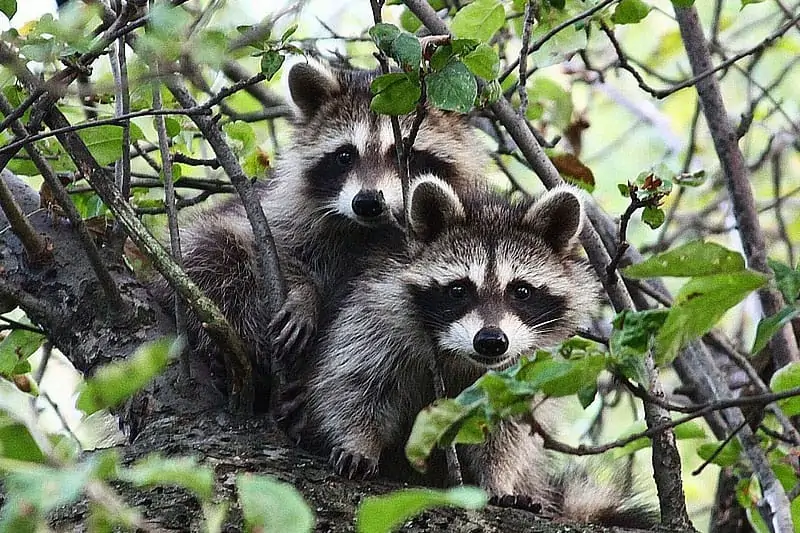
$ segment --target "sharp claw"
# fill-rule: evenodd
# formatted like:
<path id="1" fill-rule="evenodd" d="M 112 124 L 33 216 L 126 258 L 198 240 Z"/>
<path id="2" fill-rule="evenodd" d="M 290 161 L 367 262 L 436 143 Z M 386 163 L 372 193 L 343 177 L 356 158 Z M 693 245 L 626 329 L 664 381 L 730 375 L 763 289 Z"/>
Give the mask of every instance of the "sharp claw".
<path id="1" fill-rule="evenodd" d="M 490 504 L 506 508 L 514 508 L 528 511 L 533 513 L 537 513 L 541 512 L 541 504 L 533 500 L 530 496 L 524 495 L 503 494 L 499 496 L 494 496 L 490 498 Z"/>
<path id="2" fill-rule="evenodd" d="M 285 309 L 280 309 L 274 316 L 268 325 L 268 329 L 273 330 L 278 329 L 279 325 L 285 322 L 289 314 L 289 312 Z"/>
<path id="3" fill-rule="evenodd" d="M 302 326 L 294 329 L 293 333 L 289 338 L 285 340 L 284 345 L 287 351 L 291 352 L 298 353 L 296 346 L 297 341 L 301 334 L 302 334 L 303 330 Z"/>
<path id="4" fill-rule="evenodd" d="M 280 332 L 277 338 L 273 342 L 278 345 L 286 345 L 286 340 L 296 329 L 296 324 L 292 321 L 288 321 L 285 325 Z"/>

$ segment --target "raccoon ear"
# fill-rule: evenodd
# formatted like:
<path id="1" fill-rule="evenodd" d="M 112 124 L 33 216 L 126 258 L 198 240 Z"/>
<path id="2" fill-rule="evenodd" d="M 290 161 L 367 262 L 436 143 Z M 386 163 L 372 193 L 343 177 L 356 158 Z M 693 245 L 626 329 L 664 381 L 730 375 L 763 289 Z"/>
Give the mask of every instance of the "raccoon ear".
<path id="1" fill-rule="evenodd" d="M 465 214 L 463 204 L 450 185 L 432 175 L 425 175 L 415 180 L 410 187 L 409 196 L 408 220 L 410 232 L 414 238 L 425 243 L 431 242 L 437 237 L 449 226 L 464 220 Z"/>
<path id="2" fill-rule="evenodd" d="M 288 74 L 288 86 L 294 104 L 299 108 L 303 119 L 307 119 L 314 115 L 323 103 L 341 90 L 340 84 L 334 73 L 324 66 L 320 64 L 300 62 L 294 65 Z"/>
<path id="3" fill-rule="evenodd" d="M 563 186 L 548 191 L 531 206 L 523 217 L 523 223 L 527 224 L 535 234 L 539 235 L 554 251 L 560 252 L 569 247 L 581 229 L 583 221 L 583 207 L 579 192 L 571 187 Z"/>

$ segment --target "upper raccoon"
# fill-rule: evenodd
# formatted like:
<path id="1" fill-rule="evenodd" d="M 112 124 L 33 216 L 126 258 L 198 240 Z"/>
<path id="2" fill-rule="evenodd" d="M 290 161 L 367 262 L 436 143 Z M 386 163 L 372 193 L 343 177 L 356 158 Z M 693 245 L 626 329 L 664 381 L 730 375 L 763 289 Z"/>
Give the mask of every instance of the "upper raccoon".
<path id="1" fill-rule="evenodd" d="M 297 109 L 291 145 L 277 161 L 274 178 L 258 192 L 276 242 L 288 288 L 287 300 L 275 316 L 269 315 L 270 304 L 254 291 L 254 236 L 238 198 L 201 213 L 183 230 L 184 264 L 188 273 L 222 309 L 262 365 L 273 351 L 291 365 L 293 355 L 302 352 L 320 324 L 324 324 L 340 297 L 347 281 L 363 269 L 366 258 L 386 254 L 403 247 L 403 196 L 389 117 L 377 115 L 370 110 L 371 93 L 369 87 L 376 72 L 331 69 L 315 64 L 298 63 L 288 72 L 289 90 Z M 460 190 L 472 186 L 472 179 L 485 163 L 484 151 L 464 116 L 430 109 L 419 131 L 410 158 L 411 173 L 434 172 Z M 189 332 L 196 351 L 213 355 L 217 350 L 196 320 L 190 320 Z M 412 118 L 400 119 L 403 133 L 410 131 Z"/>
<path id="2" fill-rule="evenodd" d="M 534 348 L 552 345 L 568 337 L 598 304 L 594 278 L 572 252 L 582 219 L 582 205 L 573 190 L 562 188 L 548 192 L 539 199 L 512 205 L 491 193 L 475 191 L 461 200 L 447 183 L 426 176 L 413 184 L 409 201 L 409 256 L 387 260 L 357 278 L 339 313 L 319 341 L 316 361 L 308 383 L 306 406 L 308 441 L 330 452 L 330 460 L 337 473 L 350 477 L 368 477 L 380 471 L 393 474 L 405 465 L 403 447 L 417 413 L 436 399 L 430 371 L 438 357 L 448 397 L 457 395 L 489 369 L 508 367 Z M 500 502 L 532 500 L 543 503 L 554 512 L 574 519 L 603 520 L 611 524 L 624 501 L 607 500 L 592 513 L 567 490 L 549 481 L 548 460 L 540 442 L 525 423 L 507 421 L 491 434 L 484 445 L 460 447 L 465 482 L 478 483 Z"/>

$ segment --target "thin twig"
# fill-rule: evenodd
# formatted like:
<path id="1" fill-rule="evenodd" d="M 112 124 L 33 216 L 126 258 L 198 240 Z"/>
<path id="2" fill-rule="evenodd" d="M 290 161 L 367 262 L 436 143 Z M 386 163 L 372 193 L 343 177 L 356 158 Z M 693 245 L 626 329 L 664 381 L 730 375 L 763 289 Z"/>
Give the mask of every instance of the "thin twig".
<path id="1" fill-rule="evenodd" d="M 520 99 L 520 105 L 518 111 L 520 117 L 525 118 L 528 104 L 527 86 L 526 88 L 527 78 L 527 61 L 531 34 L 535 11 L 535 0 L 527 0 L 525 4 L 525 10 L 523 26 L 522 43 L 520 52 L 517 61 L 519 65 L 519 72 L 518 91 Z"/>
<path id="2" fill-rule="evenodd" d="M 161 159 L 161 164 L 164 187 L 164 199 L 169 231 L 171 255 L 176 264 L 182 267 L 183 263 L 177 217 L 176 200 L 173 178 L 173 162 L 169 147 L 169 138 L 167 134 L 165 118 L 159 115 L 155 120 Z M 186 335 L 186 318 L 185 307 L 177 293 L 174 298 L 174 310 L 177 335 Z M 188 347 L 184 344 L 179 357 L 182 368 L 182 373 L 187 379 L 191 378 L 189 355 Z M 153 103 L 153 108 L 158 110 L 162 108 L 161 85 L 158 81 L 152 83 Z M 162 67 L 158 60 L 155 67 L 156 81 L 160 78 Z"/>

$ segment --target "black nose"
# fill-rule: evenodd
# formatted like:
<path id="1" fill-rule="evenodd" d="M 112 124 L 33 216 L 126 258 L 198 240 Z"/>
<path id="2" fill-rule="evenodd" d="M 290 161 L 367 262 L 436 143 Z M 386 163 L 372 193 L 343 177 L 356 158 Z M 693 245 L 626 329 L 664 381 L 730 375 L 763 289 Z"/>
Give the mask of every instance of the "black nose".
<path id="1" fill-rule="evenodd" d="M 357 216 L 371 218 L 379 216 L 383 213 L 385 204 L 382 191 L 370 190 L 363 190 L 356 194 L 352 201 L 352 209 Z"/>
<path id="2" fill-rule="evenodd" d="M 494 327 L 485 327 L 478 331 L 473 340 L 473 347 L 480 355 L 495 357 L 504 354 L 508 348 L 508 339 L 506 335 L 500 328 Z"/>

